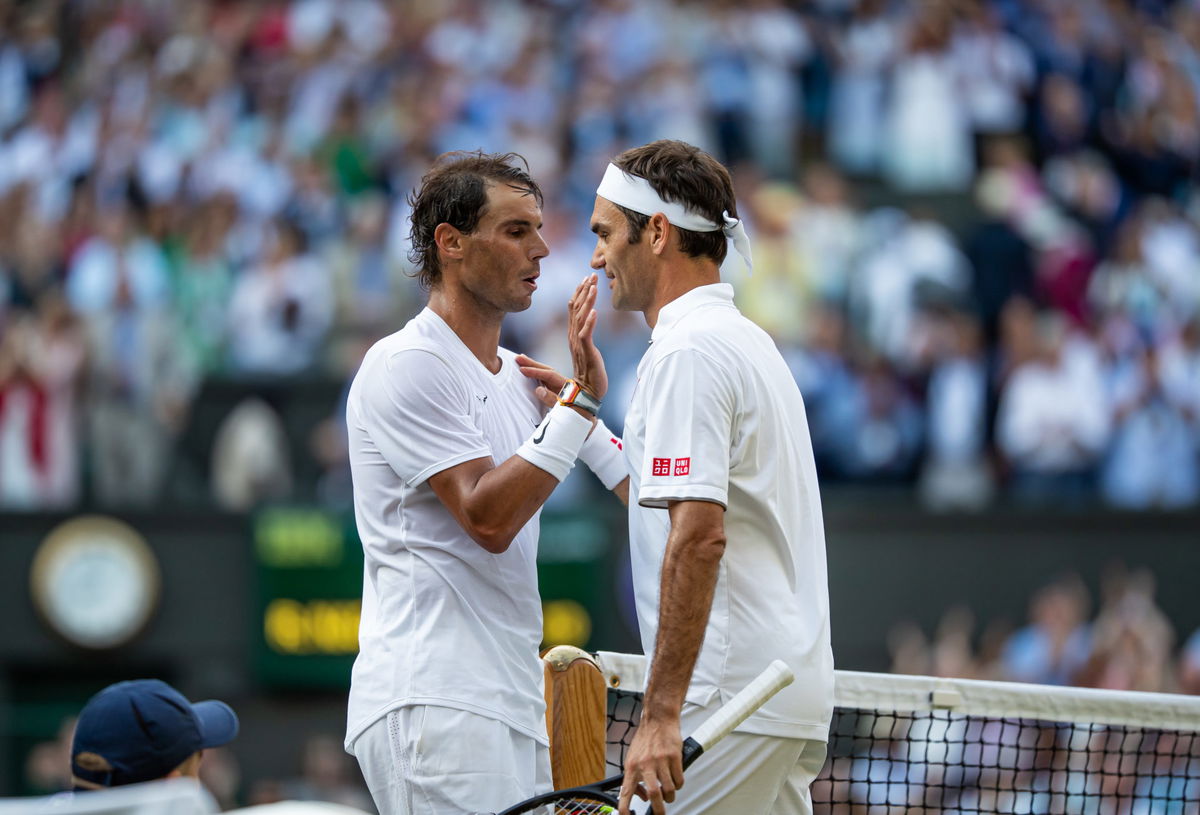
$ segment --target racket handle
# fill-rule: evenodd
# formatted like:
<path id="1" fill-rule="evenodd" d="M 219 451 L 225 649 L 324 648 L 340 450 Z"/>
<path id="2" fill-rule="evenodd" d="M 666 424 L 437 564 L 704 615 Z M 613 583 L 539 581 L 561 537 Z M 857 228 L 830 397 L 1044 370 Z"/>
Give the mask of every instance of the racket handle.
<path id="1" fill-rule="evenodd" d="M 794 680 L 794 674 L 783 660 L 774 660 L 764 671 L 707 720 L 684 743 L 684 764 L 685 768 L 701 754 L 738 726 L 775 694 Z"/>

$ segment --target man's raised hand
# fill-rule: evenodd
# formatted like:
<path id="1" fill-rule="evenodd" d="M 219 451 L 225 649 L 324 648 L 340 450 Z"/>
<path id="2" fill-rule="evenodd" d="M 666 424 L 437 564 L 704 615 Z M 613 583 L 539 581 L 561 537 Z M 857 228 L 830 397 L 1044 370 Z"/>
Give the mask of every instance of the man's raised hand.
<path id="1" fill-rule="evenodd" d="M 596 273 L 591 273 L 578 285 L 568 304 L 569 321 L 568 338 L 574 369 L 574 379 L 580 386 L 598 399 L 602 399 L 607 392 L 608 381 L 602 356 L 594 343 L 593 334 L 598 315 L 595 309 L 598 280 Z"/>

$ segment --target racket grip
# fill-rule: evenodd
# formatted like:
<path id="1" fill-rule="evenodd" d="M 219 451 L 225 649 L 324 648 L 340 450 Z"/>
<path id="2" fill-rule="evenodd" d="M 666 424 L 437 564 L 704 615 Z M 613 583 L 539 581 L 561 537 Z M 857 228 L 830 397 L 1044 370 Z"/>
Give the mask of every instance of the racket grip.
<path id="1" fill-rule="evenodd" d="M 710 718 L 697 728 L 688 741 L 694 741 L 698 747 L 692 760 L 738 726 L 775 694 L 794 680 L 794 674 L 783 660 L 774 660 L 763 672 L 725 704 Z M 687 747 L 685 746 L 684 767 L 689 763 L 686 756 Z"/>

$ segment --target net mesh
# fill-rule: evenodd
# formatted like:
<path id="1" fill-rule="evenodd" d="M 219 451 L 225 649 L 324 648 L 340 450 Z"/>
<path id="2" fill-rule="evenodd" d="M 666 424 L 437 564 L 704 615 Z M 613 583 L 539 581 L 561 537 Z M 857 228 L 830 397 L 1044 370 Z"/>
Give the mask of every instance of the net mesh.
<path id="1" fill-rule="evenodd" d="M 1015 815 L 1200 815 L 1200 733 L 1193 729 L 1194 713 L 1177 724 L 1161 722 L 1162 713 L 1148 717 L 1155 725 L 1109 724 L 1053 720 L 1015 715 L 980 715 L 942 710 L 900 710 L 856 704 L 847 707 L 840 699 L 831 724 L 828 760 L 811 788 L 815 813 L 835 815 L 921 815 L 925 813 L 999 813 Z M 620 772 L 640 716 L 640 693 L 627 687 L 608 689 L 607 761 L 611 772 Z M 1136 717 L 1136 701 L 1121 718 Z M 1072 693 L 1064 689 L 1038 689 L 1050 693 Z M 1177 698 L 1199 704 L 1200 699 Z"/>

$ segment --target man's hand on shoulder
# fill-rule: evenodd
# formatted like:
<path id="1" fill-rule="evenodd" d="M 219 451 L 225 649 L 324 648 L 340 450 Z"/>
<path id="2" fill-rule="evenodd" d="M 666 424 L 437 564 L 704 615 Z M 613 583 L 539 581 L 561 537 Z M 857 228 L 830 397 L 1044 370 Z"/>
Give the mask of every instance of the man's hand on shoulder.
<path id="1" fill-rule="evenodd" d="M 557 395 L 568 379 L 549 366 L 523 354 L 519 354 L 515 359 L 522 374 L 538 383 L 535 394 L 540 401 L 547 407 L 553 407 L 557 401 Z"/>

